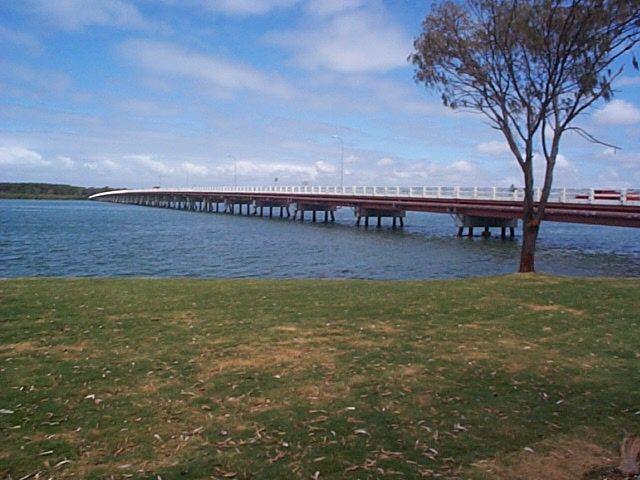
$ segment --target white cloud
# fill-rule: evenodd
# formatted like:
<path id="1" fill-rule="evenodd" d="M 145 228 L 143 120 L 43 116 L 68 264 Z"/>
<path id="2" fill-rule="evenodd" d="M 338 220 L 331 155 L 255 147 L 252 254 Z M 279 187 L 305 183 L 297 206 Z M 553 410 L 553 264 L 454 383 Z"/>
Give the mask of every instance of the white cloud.
<path id="1" fill-rule="evenodd" d="M 385 167 L 394 165 L 396 163 L 395 162 L 392 158 L 384 157 L 377 161 L 377 165 L 381 167 Z"/>
<path id="2" fill-rule="evenodd" d="M 362 72 L 384 71 L 407 66 L 406 59 L 412 48 L 412 41 L 401 27 L 392 23 L 389 18 L 372 11 L 358 10 L 333 17 L 315 28 L 270 34 L 267 40 L 294 51 L 294 60 L 305 69 L 316 70 L 328 69 L 334 71 L 351 73 Z"/>
<path id="3" fill-rule="evenodd" d="M 74 167 L 75 167 L 75 162 L 69 157 L 61 155 L 56 156 L 56 165 L 66 169 L 70 169 Z"/>
<path id="4" fill-rule="evenodd" d="M 344 163 L 347 164 L 351 164 L 358 163 L 360 159 L 355 155 L 353 154 L 351 154 L 344 158 Z"/>
<path id="5" fill-rule="evenodd" d="M 125 161 L 133 162 L 142 167 L 152 172 L 164 175 L 168 175 L 174 173 L 175 169 L 167 165 L 161 161 L 153 159 L 151 156 L 145 155 L 127 155 L 123 157 Z"/>
<path id="6" fill-rule="evenodd" d="M 597 110 L 594 114 L 594 118 L 598 123 L 606 125 L 621 125 L 634 124 L 640 122 L 640 109 L 628 102 L 623 100 L 612 100 L 601 109 Z"/>
<path id="7" fill-rule="evenodd" d="M 203 7 L 211 11 L 232 15 L 248 15 L 265 14 L 277 8 L 283 8 L 292 6 L 300 2 L 300 0 L 203 0 L 201 3 Z"/>
<path id="8" fill-rule="evenodd" d="M 152 28 L 152 24 L 144 18 L 135 5 L 123 0 L 96 1 L 92 0 L 32 0 L 26 3 L 34 6 L 29 11 L 40 13 L 60 28 L 68 30 L 75 30 L 94 25 L 109 26 L 121 28 L 142 29 Z"/>
<path id="9" fill-rule="evenodd" d="M 11 43 L 20 47 L 24 47 L 32 53 L 41 53 L 44 49 L 40 41 L 35 37 L 22 32 L 16 31 L 0 25 L 0 43 L 5 43 L 3 44 Z"/>
<path id="10" fill-rule="evenodd" d="M 43 158 L 43 156 L 37 152 L 23 147 L 4 147 L 0 146 L 0 165 L 11 166 L 50 166 L 51 162 Z"/>
<path id="11" fill-rule="evenodd" d="M 290 175 L 297 176 L 304 176 L 314 180 L 318 174 L 317 166 L 311 166 L 300 164 L 281 162 L 269 162 L 249 160 L 241 160 L 234 163 L 239 176 L 251 177 L 284 176 Z M 220 166 L 215 169 L 217 173 L 229 175 L 234 173 L 234 164 Z"/>
<path id="12" fill-rule="evenodd" d="M 122 165 L 114 160 L 108 159 L 104 159 L 100 160 L 83 162 L 83 167 L 100 174 L 107 172 L 118 172 L 122 171 Z"/>
<path id="13" fill-rule="evenodd" d="M 241 90 L 248 90 L 257 93 L 281 98 L 288 97 L 293 93 L 292 88 L 281 79 L 273 75 L 266 74 L 252 67 L 231 61 L 220 57 L 192 52 L 168 43 L 140 40 L 132 40 L 121 44 L 121 51 L 141 68 L 160 74 L 206 82 L 222 95 Z"/>
<path id="14" fill-rule="evenodd" d="M 305 10 L 312 15 L 325 16 L 329 16 L 342 13 L 346 11 L 357 9 L 367 3 L 367 0 L 309 0 L 305 6 Z"/>
<path id="15" fill-rule="evenodd" d="M 490 141 L 488 142 L 481 143 L 476 146 L 476 150 L 480 153 L 492 155 L 498 155 L 510 152 L 508 145 L 504 142 L 498 141 Z"/>
<path id="16" fill-rule="evenodd" d="M 323 161 L 317 161 L 315 164 L 316 171 L 321 174 L 332 173 L 336 172 L 336 167 L 333 165 Z"/>
<path id="17" fill-rule="evenodd" d="M 209 169 L 204 165 L 191 162 L 182 162 L 181 167 L 184 172 L 193 175 L 197 175 L 204 176 L 209 173 Z"/>
<path id="18" fill-rule="evenodd" d="M 567 159 L 567 157 L 562 154 L 558 154 L 556 158 L 556 168 L 563 169 L 574 169 L 574 167 L 572 163 Z"/>
<path id="19" fill-rule="evenodd" d="M 622 77 L 621 77 L 615 81 L 615 86 L 617 87 L 630 86 L 636 86 L 640 85 L 640 76 L 624 76 Z"/>
<path id="20" fill-rule="evenodd" d="M 464 160 L 460 160 L 452 163 L 449 168 L 449 171 L 456 173 L 469 173 L 474 171 L 474 167 L 472 163 L 468 161 Z"/>
<path id="21" fill-rule="evenodd" d="M 405 180 L 410 180 L 413 185 L 423 185 L 427 184 L 432 185 L 453 185 L 474 184 L 477 179 L 475 178 L 476 168 L 475 164 L 465 160 L 460 160 L 447 164 L 443 164 L 432 162 L 423 162 L 408 166 L 409 167 L 395 169 L 392 173 L 391 177 L 396 179 Z"/>

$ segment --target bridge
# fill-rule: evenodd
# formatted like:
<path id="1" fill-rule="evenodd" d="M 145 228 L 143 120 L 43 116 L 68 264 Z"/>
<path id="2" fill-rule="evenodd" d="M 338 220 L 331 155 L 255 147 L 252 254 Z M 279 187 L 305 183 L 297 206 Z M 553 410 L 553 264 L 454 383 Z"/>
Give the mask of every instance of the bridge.
<path id="1" fill-rule="evenodd" d="M 508 228 L 512 237 L 522 214 L 523 188 L 483 187 L 371 187 L 271 186 L 261 187 L 243 186 L 238 187 L 182 188 L 159 188 L 110 191 L 93 195 L 89 199 L 153 207 L 214 213 L 255 215 L 304 220 L 308 213 L 311 221 L 334 221 L 337 208 L 353 208 L 357 225 L 368 226 L 372 217 L 379 228 L 384 218 L 390 219 L 393 227 L 403 226 L 406 212 L 428 212 L 452 215 L 460 237 L 466 227 L 471 237 L 474 228 L 483 228 L 483 235 L 490 235 L 490 228 L 500 228 L 503 238 Z M 640 189 L 585 189 L 557 188 L 552 190 L 546 207 L 544 220 L 549 221 L 640 228 Z M 534 199 L 539 200 L 541 192 L 537 188 Z"/>

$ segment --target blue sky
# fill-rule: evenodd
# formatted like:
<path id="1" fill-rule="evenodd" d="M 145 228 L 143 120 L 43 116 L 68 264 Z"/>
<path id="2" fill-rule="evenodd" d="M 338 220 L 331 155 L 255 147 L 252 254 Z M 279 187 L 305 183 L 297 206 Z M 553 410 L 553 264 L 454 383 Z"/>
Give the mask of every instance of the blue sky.
<path id="1" fill-rule="evenodd" d="M 502 138 L 480 115 L 453 112 L 441 106 L 438 95 L 413 82 L 413 69 L 406 61 L 429 5 L 427 1 L 328 0 L 7 0 L 0 3 L 0 181 L 35 181 L 122 187 L 233 185 L 235 170 L 239 185 L 301 184 L 334 185 L 339 184 L 341 148 L 344 144 L 344 181 L 346 185 L 418 185 L 505 186 L 522 183 L 521 175 Z M 619 90 L 613 102 L 599 104 L 580 120 L 580 125 L 602 140 L 623 147 L 617 152 L 570 135 L 564 140 L 557 168 L 556 185 L 571 187 L 597 186 L 640 187 L 640 74 L 628 66 L 615 86 Z"/>

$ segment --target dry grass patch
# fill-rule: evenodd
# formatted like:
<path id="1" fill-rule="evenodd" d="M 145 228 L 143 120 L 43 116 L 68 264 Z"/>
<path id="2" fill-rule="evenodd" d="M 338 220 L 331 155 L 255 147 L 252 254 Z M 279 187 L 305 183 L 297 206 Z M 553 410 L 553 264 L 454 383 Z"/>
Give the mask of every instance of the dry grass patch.
<path id="1" fill-rule="evenodd" d="M 269 369 L 282 367 L 287 372 L 298 372 L 306 370 L 313 366 L 320 366 L 328 368 L 334 368 L 334 353 L 324 348 L 312 345 L 302 346 L 295 346 L 288 344 L 263 344 L 257 345 L 240 346 L 228 357 L 207 360 L 211 364 L 203 367 L 205 379 L 218 374 L 240 370 L 253 369 Z"/>
<path id="2" fill-rule="evenodd" d="M 578 479 L 595 467 L 611 464 L 615 454 L 589 441 L 575 438 L 570 438 L 542 442 L 532 447 L 507 456 L 504 460 L 477 461 L 473 466 L 489 474 L 496 480 L 574 480 Z"/>
<path id="3" fill-rule="evenodd" d="M 95 345 L 91 342 L 85 340 L 72 344 L 43 345 L 30 341 L 25 341 L 16 343 L 1 345 L 0 350 L 0 354 L 34 355 L 32 354 L 53 355 L 63 358 L 67 358 L 92 357 L 95 350 Z"/>
<path id="4" fill-rule="evenodd" d="M 577 316 L 585 315 L 586 312 L 583 310 L 573 308 L 562 305 L 556 305 L 558 304 L 551 305 L 529 304 L 525 306 L 535 312 L 552 312 L 565 313 Z"/>

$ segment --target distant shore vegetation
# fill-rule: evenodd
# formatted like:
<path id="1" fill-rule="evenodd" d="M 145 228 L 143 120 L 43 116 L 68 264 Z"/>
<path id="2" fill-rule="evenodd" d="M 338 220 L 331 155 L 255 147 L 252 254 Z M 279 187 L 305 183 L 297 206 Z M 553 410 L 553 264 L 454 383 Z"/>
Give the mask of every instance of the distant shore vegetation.
<path id="1" fill-rule="evenodd" d="M 65 199 L 73 200 L 86 199 L 92 195 L 103 192 L 117 189 L 106 186 L 104 187 L 85 187 L 62 184 L 36 183 L 0 183 L 0 199 L 54 199 L 58 200 Z"/>

